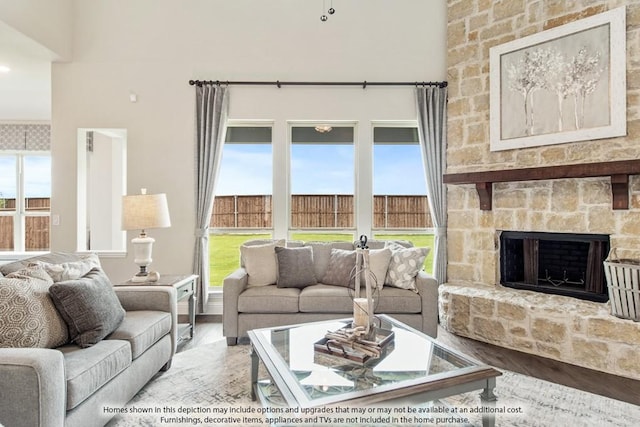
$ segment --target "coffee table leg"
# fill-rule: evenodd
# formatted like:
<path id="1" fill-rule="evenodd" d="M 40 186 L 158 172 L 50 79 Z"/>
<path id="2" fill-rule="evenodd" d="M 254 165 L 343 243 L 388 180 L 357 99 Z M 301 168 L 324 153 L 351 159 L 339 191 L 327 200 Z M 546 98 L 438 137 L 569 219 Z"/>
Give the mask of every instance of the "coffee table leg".
<path id="1" fill-rule="evenodd" d="M 495 387 L 496 383 L 495 378 L 488 378 L 486 384 L 486 386 L 483 391 L 480 395 L 482 407 L 489 407 L 494 408 L 497 397 L 493 391 Z M 495 427 L 495 415 L 492 411 L 491 413 L 483 413 L 482 418 L 483 427 Z"/>
<path id="2" fill-rule="evenodd" d="M 252 401 L 256 401 L 257 397 L 256 392 L 258 377 L 259 357 L 252 344 L 250 352 L 251 362 L 251 397 Z"/>

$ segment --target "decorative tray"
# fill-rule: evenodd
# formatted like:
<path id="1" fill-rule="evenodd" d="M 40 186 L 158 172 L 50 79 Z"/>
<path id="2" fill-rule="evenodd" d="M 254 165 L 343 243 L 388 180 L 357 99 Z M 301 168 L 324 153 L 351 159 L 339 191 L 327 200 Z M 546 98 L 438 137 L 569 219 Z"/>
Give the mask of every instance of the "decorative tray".
<path id="1" fill-rule="evenodd" d="M 314 350 L 317 352 L 364 364 L 370 360 L 383 358 L 394 347 L 389 345 L 394 342 L 394 331 L 377 328 L 374 340 L 358 340 L 351 342 L 341 342 L 326 336 L 314 343 Z M 349 328 L 345 327 L 335 332 L 338 333 Z"/>

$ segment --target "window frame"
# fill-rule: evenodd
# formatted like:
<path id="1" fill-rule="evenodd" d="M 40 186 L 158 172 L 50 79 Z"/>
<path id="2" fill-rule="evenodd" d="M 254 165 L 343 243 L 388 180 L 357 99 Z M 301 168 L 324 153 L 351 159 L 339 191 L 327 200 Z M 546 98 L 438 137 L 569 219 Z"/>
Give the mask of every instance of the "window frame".
<path id="1" fill-rule="evenodd" d="M 271 176 L 272 184 L 271 192 L 272 216 L 271 227 L 242 228 L 230 227 L 209 227 L 209 238 L 211 239 L 213 236 L 226 234 L 235 235 L 256 235 L 269 234 L 273 239 L 274 233 L 274 214 L 273 209 L 275 186 L 274 176 L 275 172 L 275 144 L 274 142 L 275 128 L 273 120 L 248 120 L 228 119 L 225 125 L 226 129 L 237 127 L 266 127 L 271 128 L 271 152 L 272 172 Z M 213 284 L 210 279 L 208 290 L 214 292 L 222 291 L 222 283 L 218 284 Z M 218 195 L 214 191 L 214 205 L 215 199 Z M 243 143 L 229 143 L 241 145 Z M 225 145 L 227 144 L 225 134 Z M 222 164 L 223 159 L 222 157 L 220 167 Z M 224 154 L 224 145 L 223 147 L 223 156 Z"/>
<path id="2" fill-rule="evenodd" d="M 404 234 L 433 234 L 434 229 L 430 227 L 420 228 L 421 227 L 411 228 L 397 228 L 375 227 L 374 208 L 375 204 L 374 199 L 376 195 L 374 189 L 375 171 L 375 147 L 376 143 L 374 137 L 375 128 L 415 128 L 417 131 L 419 125 L 417 120 L 403 120 L 399 121 L 387 120 L 379 120 L 375 121 L 371 121 L 371 137 L 370 141 L 371 145 L 371 199 L 372 203 L 371 216 L 371 236 L 378 236 Z M 423 146 L 418 139 L 417 144 L 420 150 L 423 170 L 423 175 L 426 171 L 426 166 L 424 163 Z M 426 193 L 424 197 L 429 197 Z M 424 178 L 426 181 L 426 174 Z"/>
<path id="3" fill-rule="evenodd" d="M 359 146 L 358 142 L 360 137 L 359 128 L 359 122 L 355 120 L 286 120 L 287 133 L 286 150 L 287 154 L 286 159 L 286 197 L 287 202 L 286 207 L 286 235 L 290 240 L 294 235 L 305 234 L 333 234 L 350 235 L 354 239 L 358 229 L 358 203 L 359 197 L 358 184 Z M 353 227 L 311 228 L 293 228 L 292 223 L 292 209 L 291 202 L 293 194 L 292 191 L 292 152 L 294 143 L 293 140 L 293 127 L 300 127 L 324 126 L 326 125 L 333 127 L 353 127 L 353 136 L 351 144 L 353 148 Z"/>
<path id="4" fill-rule="evenodd" d="M 16 183 L 15 210 L 10 212 L 4 211 L 0 211 L 0 216 L 13 218 L 13 250 L 0 250 L 0 257 L 20 255 L 35 255 L 48 252 L 51 245 L 50 238 L 46 249 L 29 251 L 26 248 L 26 217 L 49 217 L 49 232 L 51 232 L 51 205 L 50 203 L 48 211 L 29 211 L 26 206 L 25 181 L 25 158 L 30 156 L 47 157 L 51 160 L 51 151 L 47 150 L 0 150 L 0 157 L 15 157 L 15 175 Z M 51 173 L 48 179 L 52 180 Z M 51 195 L 48 196 L 51 204 Z"/>

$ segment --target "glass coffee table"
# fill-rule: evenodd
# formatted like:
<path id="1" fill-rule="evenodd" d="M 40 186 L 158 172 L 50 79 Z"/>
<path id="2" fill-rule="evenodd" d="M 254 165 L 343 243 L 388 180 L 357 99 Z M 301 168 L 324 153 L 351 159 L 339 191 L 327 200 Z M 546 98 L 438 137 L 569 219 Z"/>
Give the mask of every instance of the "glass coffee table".
<path id="1" fill-rule="evenodd" d="M 482 406 L 494 406 L 496 399 L 493 390 L 500 372 L 492 367 L 484 365 L 440 344 L 432 338 L 386 315 L 378 315 L 381 329 L 393 331 L 393 341 L 384 349 L 381 357 L 362 363 L 316 351 L 313 346 L 322 339 L 327 331 L 334 331 L 350 323 L 351 319 L 324 321 L 281 327 L 256 329 L 248 332 L 251 344 L 251 383 L 253 400 L 259 399 L 265 407 L 277 404 L 303 408 L 319 406 L 400 406 L 414 406 L 451 396 L 475 390 L 482 390 L 481 397 Z M 483 411 L 483 426 L 495 426 L 493 411 Z M 258 374 L 261 361 L 270 378 L 258 380 Z M 269 391 L 276 387 L 278 398 L 274 401 Z"/>

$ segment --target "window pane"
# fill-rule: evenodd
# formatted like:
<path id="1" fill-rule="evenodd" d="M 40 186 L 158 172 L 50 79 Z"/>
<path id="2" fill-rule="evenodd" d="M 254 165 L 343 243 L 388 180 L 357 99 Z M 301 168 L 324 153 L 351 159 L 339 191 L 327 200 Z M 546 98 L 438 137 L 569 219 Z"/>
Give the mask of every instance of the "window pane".
<path id="1" fill-rule="evenodd" d="M 30 211 L 50 212 L 51 178 L 51 156 L 24 156 L 24 178 L 25 200 L 25 210 Z"/>
<path id="2" fill-rule="evenodd" d="M 334 128 L 330 131 L 319 132 L 312 126 L 292 128 L 291 164 L 291 227 L 295 229 L 339 228 L 354 228 L 354 191 L 355 187 L 353 127 L 344 127 Z M 327 141 L 318 143 L 321 139 Z"/>
<path id="3" fill-rule="evenodd" d="M 420 147 L 418 143 L 417 128 L 397 127 L 375 127 L 374 132 L 374 164 L 373 183 L 374 205 L 374 229 L 393 229 L 428 228 L 432 227 L 426 194 L 426 181 Z"/>
<path id="4" fill-rule="evenodd" d="M 14 241 L 13 237 L 14 229 L 13 225 L 14 217 L 12 216 L 0 216 L 0 251 L 14 251 Z"/>
<path id="5" fill-rule="evenodd" d="M 418 145 L 419 141 L 418 129 L 413 127 L 374 127 L 374 141 L 376 144 L 391 143 L 414 144 Z"/>
<path id="6" fill-rule="evenodd" d="M 25 230 L 26 234 L 25 239 L 25 247 L 26 251 L 45 251 L 49 250 L 50 218 L 49 216 L 25 216 Z"/>
<path id="7" fill-rule="evenodd" d="M 226 136 L 225 143 L 245 144 L 246 143 L 263 143 L 270 144 L 272 140 L 272 131 L 271 127 L 261 127 L 239 126 L 228 126 Z"/>
<path id="8" fill-rule="evenodd" d="M 16 173 L 16 156 L 0 156 L 0 212 L 15 211 L 16 209 L 16 200 L 15 200 L 17 192 Z"/>
<path id="9" fill-rule="evenodd" d="M 246 241 L 254 239 L 267 239 L 271 237 L 272 219 L 272 176 L 273 166 L 271 137 L 272 131 L 271 127 L 231 126 L 227 129 L 215 194 L 213 210 L 210 225 L 217 232 L 210 235 L 210 271 L 209 286 L 222 286 L 223 279 L 239 267 L 239 246 Z"/>

